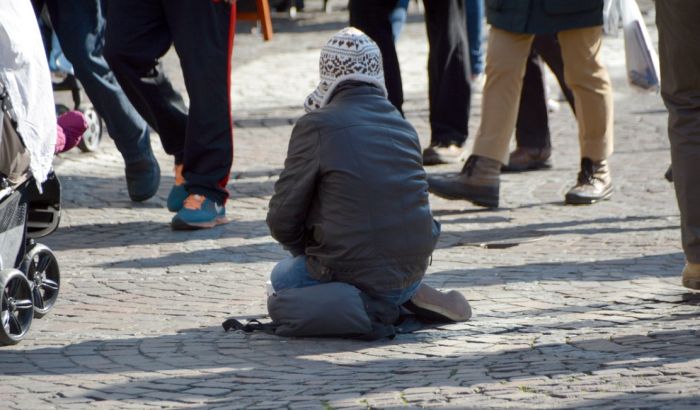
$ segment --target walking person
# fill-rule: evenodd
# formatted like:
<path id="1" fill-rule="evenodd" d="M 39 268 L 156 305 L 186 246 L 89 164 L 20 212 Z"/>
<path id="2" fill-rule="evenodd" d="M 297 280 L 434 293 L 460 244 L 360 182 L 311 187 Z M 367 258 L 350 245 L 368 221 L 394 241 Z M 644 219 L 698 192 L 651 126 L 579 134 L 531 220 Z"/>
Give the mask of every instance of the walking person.
<path id="1" fill-rule="evenodd" d="M 428 81 L 431 136 L 430 146 L 423 151 L 423 161 L 425 165 L 437 164 L 457 160 L 468 135 L 468 124 L 471 95 L 464 0 L 424 0 L 425 21 L 429 44 L 428 69 Z M 382 53 L 385 75 L 385 79 L 390 101 L 402 114 L 403 95 L 401 75 L 392 29 L 391 15 L 397 5 L 397 0 L 349 0 L 350 25 L 363 31 L 376 42 Z"/>
<path id="2" fill-rule="evenodd" d="M 119 85 L 103 56 L 105 28 L 104 0 L 31 0 L 37 14 L 46 6 L 55 32 L 64 53 L 73 66 L 77 78 L 81 83 L 94 108 L 104 120 L 109 135 L 114 141 L 124 160 L 128 195 L 134 201 L 144 201 L 154 196 L 159 188 L 160 180 L 160 169 L 151 147 L 148 125 L 136 111 Z"/>
<path id="3" fill-rule="evenodd" d="M 231 66 L 235 17 L 235 3 L 206 1 L 170 0 L 121 0 L 108 2 L 108 19 L 105 55 L 124 91 L 138 111 L 160 136 L 164 150 L 175 158 L 175 182 L 166 201 L 168 209 L 176 213 L 172 220 L 172 229 L 191 229 L 208 228 L 227 222 L 224 206 L 229 194 L 226 188 L 233 157 L 233 131 L 230 106 Z M 165 75 L 159 60 L 169 49 L 173 45 L 179 57 L 190 104 L 188 108 Z"/>
<path id="4" fill-rule="evenodd" d="M 609 198 L 612 194 L 612 183 L 607 160 L 613 150 L 613 105 L 610 79 L 601 59 L 603 0 L 580 0 L 573 3 L 551 0 L 534 0 L 527 2 L 488 2 L 487 17 L 491 25 L 486 61 L 486 81 L 483 93 L 481 122 L 472 153 L 459 174 L 445 178 L 429 178 L 430 192 L 448 199 L 463 199 L 483 207 L 497 207 L 499 203 L 500 177 L 501 167 L 507 163 L 509 143 L 516 123 L 526 63 L 535 35 L 556 33 L 561 47 L 566 82 L 574 95 L 581 153 L 581 167 L 575 186 L 568 191 L 565 197 L 566 204 L 590 204 Z"/>
<path id="5" fill-rule="evenodd" d="M 574 96 L 564 80 L 564 67 L 561 55 L 561 50 L 555 33 L 545 35 L 536 35 L 533 41 L 532 49 L 527 61 L 517 119 L 515 133 L 517 147 L 509 156 L 508 163 L 502 167 L 502 172 L 518 172 L 548 168 L 552 168 L 550 159 L 552 151 L 546 88 L 543 64 L 543 60 L 554 74 L 571 109 L 575 113 Z"/>
<path id="6" fill-rule="evenodd" d="M 700 19 L 700 4 L 695 0 L 664 0 L 656 2 L 656 19 L 659 35 L 661 79 L 661 94 L 669 113 L 668 130 L 671 147 L 673 181 L 681 216 L 682 244 L 686 259 L 686 264 L 682 273 L 682 283 L 685 287 L 700 291 L 700 185 L 698 181 L 700 174 L 700 42 L 687 40 L 697 37 L 697 23 Z"/>

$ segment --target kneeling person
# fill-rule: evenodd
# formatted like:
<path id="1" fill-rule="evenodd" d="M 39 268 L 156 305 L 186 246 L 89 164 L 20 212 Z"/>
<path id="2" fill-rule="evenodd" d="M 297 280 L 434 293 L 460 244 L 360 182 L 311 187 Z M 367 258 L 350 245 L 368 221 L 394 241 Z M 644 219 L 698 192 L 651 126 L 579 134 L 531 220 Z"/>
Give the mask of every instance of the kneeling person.
<path id="1" fill-rule="evenodd" d="M 267 222 L 272 234 L 293 256 L 280 262 L 273 270 L 271 280 L 274 291 L 309 286 L 334 281 L 348 283 L 372 296 L 400 305 L 410 301 L 412 306 L 435 313 L 454 321 L 467 320 L 471 314 L 468 302 L 459 292 L 442 293 L 421 283 L 440 232 L 439 224 L 433 219 L 429 204 L 426 177 L 423 167 L 419 140 L 416 132 L 387 99 L 380 51 L 373 41 L 356 28 L 346 28 L 334 35 L 322 49 L 320 61 L 320 84 L 305 102 L 306 114 L 297 121 L 291 136 L 286 160 L 269 207 Z"/>

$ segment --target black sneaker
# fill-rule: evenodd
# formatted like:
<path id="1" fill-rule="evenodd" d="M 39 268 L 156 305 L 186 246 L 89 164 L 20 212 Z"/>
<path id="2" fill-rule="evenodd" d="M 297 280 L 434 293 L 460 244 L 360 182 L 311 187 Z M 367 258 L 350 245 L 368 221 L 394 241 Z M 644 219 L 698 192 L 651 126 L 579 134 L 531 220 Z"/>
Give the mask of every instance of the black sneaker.
<path id="1" fill-rule="evenodd" d="M 160 182 L 160 169 L 157 160 L 151 154 L 150 158 L 143 159 L 138 161 L 126 164 L 125 169 L 125 174 L 128 193 L 131 200 L 136 202 L 140 202 L 148 200 L 156 194 L 158 190 Z"/>

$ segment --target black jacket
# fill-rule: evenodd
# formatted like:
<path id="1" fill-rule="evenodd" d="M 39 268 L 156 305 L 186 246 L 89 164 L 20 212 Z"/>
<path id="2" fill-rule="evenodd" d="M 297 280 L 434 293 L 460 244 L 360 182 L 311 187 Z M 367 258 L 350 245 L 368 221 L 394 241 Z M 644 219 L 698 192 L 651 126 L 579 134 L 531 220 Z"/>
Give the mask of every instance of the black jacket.
<path id="1" fill-rule="evenodd" d="M 369 292 L 404 288 L 424 276 L 439 233 L 439 224 L 433 220 L 429 204 L 426 177 L 422 164 L 419 141 L 416 132 L 376 87 L 357 82 L 340 85 L 336 93 L 327 105 L 300 118 L 293 129 L 284 168 L 275 186 L 275 192 L 270 202 L 267 220 L 272 236 L 294 255 L 304 254 L 308 256 L 307 267 L 315 278 L 324 281 L 339 281 L 349 283 Z"/>
<path id="2" fill-rule="evenodd" d="M 566 30 L 598 26 L 603 25 L 603 10 L 604 0 L 486 0 L 487 20 L 494 27 L 516 33 L 545 34 L 551 34 Z"/>

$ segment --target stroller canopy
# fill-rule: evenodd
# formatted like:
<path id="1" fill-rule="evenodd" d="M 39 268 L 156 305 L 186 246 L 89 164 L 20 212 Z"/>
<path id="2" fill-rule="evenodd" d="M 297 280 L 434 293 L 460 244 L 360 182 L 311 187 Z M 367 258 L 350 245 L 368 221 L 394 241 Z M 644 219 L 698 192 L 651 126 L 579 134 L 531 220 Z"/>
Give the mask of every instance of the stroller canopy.
<path id="1" fill-rule="evenodd" d="M 0 0 L 0 80 L 7 90 L 18 121 L 18 131 L 30 155 L 30 169 L 37 183 L 41 184 L 46 178 L 51 168 L 56 140 L 56 118 L 51 80 L 45 53 L 36 18 L 30 1 Z M 2 144 L 2 133 L 0 133 L 0 144 Z"/>

